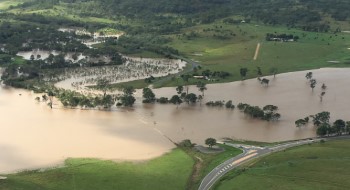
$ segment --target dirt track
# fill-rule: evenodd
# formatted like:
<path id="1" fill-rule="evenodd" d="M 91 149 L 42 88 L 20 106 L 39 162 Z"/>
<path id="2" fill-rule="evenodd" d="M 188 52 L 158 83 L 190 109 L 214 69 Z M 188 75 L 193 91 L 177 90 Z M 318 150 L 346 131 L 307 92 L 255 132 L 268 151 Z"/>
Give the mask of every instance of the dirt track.
<path id="1" fill-rule="evenodd" d="M 258 42 L 255 53 L 253 60 L 257 60 L 259 53 L 261 44 L 259 43 Z"/>

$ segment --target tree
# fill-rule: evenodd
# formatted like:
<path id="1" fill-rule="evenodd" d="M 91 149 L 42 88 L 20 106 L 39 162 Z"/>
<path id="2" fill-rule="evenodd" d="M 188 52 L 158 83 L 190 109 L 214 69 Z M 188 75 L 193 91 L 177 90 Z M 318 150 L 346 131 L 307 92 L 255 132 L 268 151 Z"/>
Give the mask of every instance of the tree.
<path id="1" fill-rule="evenodd" d="M 205 144 L 209 146 L 211 148 L 215 145 L 217 144 L 216 139 L 212 138 L 208 138 L 205 140 Z"/>
<path id="2" fill-rule="evenodd" d="M 269 80 L 265 78 L 264 77 L 261 81 L 261 84 L 267 86 L 268 86 L 269 82 Z"/>
<path id="3" fill-rule="evenodd" d="M 198 82 L 197 85 L 198 90 L 201 92 L 202 92 L 202 96 L 204 96 L 204 91 L 207 90 L 206 84 L 202 82 Z"/>
<path id="4" fill-rule="evenodd" d="M 316 79 L 311 79 L 310 82 L 310 87 L 312 88 L 312 92 L 316 86 L 317 82 Z"/>
<path id="5" fill-rule="evenodd" d="M 316 133 L 318 134 L 316 135 L 323 136 L 327 135 L 330 129 L 330 125 L 328 123 L 324 123 L 318 127 Z"/>
<path id="6" fill-rule="evenodd" d="M 242 80 L 246 80 L 245 79 L 248 72 L 248 69 L 246 68 L 240 68 L 240 73 Z"/>
<path id="7" fill-rule="evenodd" d="M 320 100 L 322 103 L 323 100 L 323 96 L 327 93 L 325 92 L 321 92 L 320 96 Z"/>
<path id="8" fill-rule="evenodd" d="M 110 83 L 108 80 L 104 79 L 99 79 L 97 82 L 97 86 L 101 91 L 102 89 L 103 95 L 103 97 L 105 97 L 108 90 L 108 87 Z"/>
<path id="9" fill-rule="evenodd" d="M 273 75 L 275 79 L 276 73 L 277 75 L 278 69 L 276 67 L 272 67 L 271 69 L 270 67 L 270 74 L 274 74 Z"/>
<path id="10" fill-rule="evenodd" d="M 199 95 L 198 98 L 198 100 L 200 104 L 201 107 L 202 104 L 203 96 L 201 95 Z"/>
<path id="11" fill-rule="evenodd" d="M 307 80 L 311 80 L 313 76 L 313 73 L 312 72 L 308 72 L 305 77 L 306 77 Z"/>
<path id="12" fill-rule="evenodd" d="M 258 76 L 262 76 L 262 72 L 260 67 L 257 67 L 257 74 Z"/>
<path id="13" fill-rule="evenodd" d="M 346 126 L 346 124 L 344 120 L 339 119 L 337 120 L 333 123 L 333 126 L 332 126 L 335 132 L 339 135 L 341 135 L 344 130 L 345 130 Z"/>
<path id="14" fill-rule="evenodd" d="M 197 98 L 196 94 L 192 93 L 188 94 L 185 96 L 185 102 L 189 103 L 188 104 L 192 103 L 196 103 L 197 99 Z"/>
<path id="15" fill-rule="evenodd" d="M 114 98 L 110 95 L 105 95 L 107 96 L 103 96 L 101 102 L 101 103 L 105 109 L 111 108 L 114 104 L 115 102 L 115 98 Z M 90 107 L 90 106 L 88 103 L 87 105 Z"/>
<path id="16" fill-rule="evenodd" d="M 155 94 L 153 92 L 150 88 L 144 88 L 143 91 L 143 99 L 144 97 L 143 103 L 151 103 L 155 102 L 156 98 L 155 99 Z"/>
<path id="17" fill-rule="evenodd" d="M 183 102 L 181 98 L 177 95 L 175 95 L 168 101 L 171 103 L 178 106 L 177 107 L 177 109 L 179 105 Z"/>
<path id="18" fill-rule="evenodd" d="M 304 119 L 300 119 L 296 121 L 295 122 L 296 127 L 300 127 L 306 125 L 307 123 Z"/>
<path id="19" fill-rule="evenodd" d="M 177 94 L 181 95 L 182 94 L 184 89 L 183 86 L 179 85 L 181 86 L 177 86 L 176 88 Z"/>
<path id="20" fill-rule="evenodd" d="M 78 56 L 75 52 L 72 56 L 72 58 L 75 62 L 76 61 L 78 60 Z"/>
<path id="21" fill-rule="evenodd" d="M 134 91 L 135 93 L 135 89 L 131 86 L 124 86 L 122 92 L 123 90 L 123 95 L 118 98 L 120 100 L 120 104 L 119 102 L 118 105 L 122 105 L 126 107 L 132 107 L 136 100 L 134 96 L 133 95 Z"/>
<path id="22" fill-rule="evenodd" d="M 327 89 L 327 86 L 323 83 L 321 87 L 321 90 L 324 91 Z"/>
<path id="23" fill-rule="evenodd" d="M 320 126 L 325 123 L 329 123 L 330 117 L 330 112 L 323 111 L 325 112 L 321 112 L 313 116 L 311 116 L 313 119 L 313 124 L 316 126 Z"/>
<path id="24" fill-rule="evenodd" d="M 235 107 L 233 104 L 232 100 L 230 100 L 226 102 L 225 107 L 229 109 L 234 109 Z"/>
<path id="25" fill-rule="evenodd" d="M 345 132 L 346 134 L 350 134 L 350 121 L 347 121 L 346 123 Z"/>

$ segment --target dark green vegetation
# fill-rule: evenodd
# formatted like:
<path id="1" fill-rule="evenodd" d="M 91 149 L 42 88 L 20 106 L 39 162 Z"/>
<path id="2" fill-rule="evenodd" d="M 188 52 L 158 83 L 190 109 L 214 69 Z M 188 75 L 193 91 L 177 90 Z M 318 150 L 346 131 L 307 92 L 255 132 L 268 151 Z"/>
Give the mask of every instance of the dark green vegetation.
<path id="1" fill-rule="evenodd" d="M 303 189 L 308 190 L 314 189 L 316 190 L 337 189 L 347 190 L 350 184 L 348 178 L 350 174 L 349 170 L 350 166 L 349 157 L 350 159 L 350 145 L 349 140 L 341 140 L 337 141 L 327 141 L 324 143 L 320 143 L 302 146 L 289 149 L 283 152 L 279 152 L 259 159 L 259 160 L 241 167 L 225 176 L 217 185 L 215 189 L 223 190 L 230 189 L 286 189 L 290 190 L 295 189 Z"/>
<path id="2" fill-rule="evenodd" d="M 194 84 L 202 80 L 206 83 L 234 81 L 240 79 L 240 69 L 247 68 L 244 78 L 261 76 L 255 72 L 257 67 L 261 68 L 260 73 L 264 75 L 323 67 L 347 67 L 350 59 L 348 55 L 349 35 L 340 31 L 350 30 L 348 9 L 350 4 L 348 0 L 339 0 L 330 2 L 325 0 L 306 0 L 300 1 L 270 0 L 266 1 L 258 0 L 249 1 L 233 0 L 205 1 L 197 2 L 180 0 L 170 1 L 164 0 L 160 1 L 150 0 L 145 1 L 133 0 L 104 0 L 100 1 L 92 0 L 29 0 L 22 4 L 15 3 L 8 9 L 0 13 L 0 20 L 6 26 L 10 24 L 23 26 L 30 25 L 33 29 L 35 39 L 22 48 L 23 40 L 28 34 L 18 33 L 20 37 L 12 38 L 13 45 L 5 48 L 6 54 L 15 52 L 20 49 L 36 48 L 67 51 L 75 47 L 79 48 L 73 50 L 92 56 L 108 55 L 118 65 L 122 61 L 116 51 L 126 54 L 140 56 L 184 58 L 194 59 L 200 62 L 201 67 L 188 68 L 190 78 L 173 76 L 156 82 L 155 87 Z M 124 32 L 125 34 L 118 41 L 108 40 L 94 47 L 98 48 L 92 51 L 81 45 L 78 40 L 85 36 L 75 36 L 71 39 L 66 37 L 73 34 L 57 34 L 53 31 L 60 27 L 74 27 L 82 28 L 89 32 L 110 33 Z M 258 42 L 262 42 L 257 60 L 253 61 L 254 52 Z M 266 41 L 267 37 L 281 38 L 285 41 L 294 40 L 294 42 L 284 42 Z M 153 80 L 145 82 L 131 82 L 139 87 L 145 87 Z M 193 75 L 206 76 L 209 80 L 191 78 Z M 18 59 L 9 61 L 7 57 L 5 63 L 19 63 Z M 17 36 L 12 34 L 10 29 L 7 34 L 2 36 Z M 61 36 L 58 41 L 53 41 L 55 36 Z M 39 35 L 44 31 L 51 35 Z M 94 65 L 99 66 L 106 64 L 101 62 Z M 263 84 L 267 85 L 266 80 L 262 80 Z"/>
<path id="3" fill-rule="evenodd" d="M 251 117 L 268 121 L 276 121 L 280 119 L 281 116 L 278 112 L 277 114 L 278 107 L 273 105 L 268 105 L 264 106 L 261 110 L 261 108 L 257 106 L 252 106 L 248 104 L 243 103 L 239 103 L 237 107 L 241 111 L 245 114 Z"/>
<path id="4" fill-rule="evenodd" d="M 185 189 L 186 185 L 191 173 L 194 160 L 180 149 L 176 149 L 161 157 L 148 161 L 137 163 L 121 162 L 123 163 L 116 163 L 112 161 L 106 161 L 91 159 L 67 159 L 64 167 L 42 171 L 27 171 L 16 174 L 8 175 L 8 179 L 0 181 L 0 189 L 4 190 L 9 189 L 13 190 L 18 189 L 34 190 L 45 189 L 61 190 L 66 189 L 89 190 L 102 189 L 107 190 L 112 189 L 133 189 L 137 190 L 160 189 L 172 189 L 176 190 L 181 189 Z"/>
<path id="5" fill-rule="evenodd" d="M 312 118 L 313 125 L 318 128 L 316 132 L 318 136 L 332 136 L 337 135 L 335 136 L 345 135 L 349 135 L 350 133 L 350 121 L 345 121 L 341 119 L 339 119 L 335 120 L 332 124 L 330 121 L 330 112 L 328 112 L 324 111 L 310 116 L 303 119 L 300 119 L 296 121 L 295 122 L 296 127 L 301 127 L 307 125 L 309 122 L 309 117 Z"/>

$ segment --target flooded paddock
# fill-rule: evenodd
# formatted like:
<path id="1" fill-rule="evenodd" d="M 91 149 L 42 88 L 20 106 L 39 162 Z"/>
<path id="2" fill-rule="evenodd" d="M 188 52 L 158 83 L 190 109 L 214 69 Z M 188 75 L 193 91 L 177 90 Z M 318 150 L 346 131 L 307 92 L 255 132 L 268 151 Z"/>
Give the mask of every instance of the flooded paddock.
<path id="1" fill-rule="evenodd" d="M 137 101 L 133 109 L 127 109 L 113 108 L 112 112 L 92 110 L 72 110 L 62 109 L 55 105 L 55 109 L 51 110 L 45 104 L 34 101 L 36 95 L 27 91 L 0 87 L 0 98 L 1 129 L 0 138 L 0 173 L 17 170 L 50 166 L 61 162 L 67 157 L 89 157 L 120 160 L 141 160 L 156 157 L 175 147 L 167 138 L 176 142 L 190 138 L 193 142 L 202 144 L 206 138 L 211 137 L 219 139 L 225 137 L 240 139 L 271 142 L 297 139 L 315 136 L 315 128 L 311 125 L 297 129 L 294 124 L 295 120 L 323 111 L 330 111 L 332 121 L 339 119 L 350 120 L 349 108 L 350 102 L 350 69 L 327 69 L 312 70 L 314 78 L 319 82 L 313 92 L 305 77 L 306 71 L 282 74 L 275 77 L 265 77 L 271 80 L 268 87 L 262 86 L 256 79 L 222 84 L 207 85 L 203 102 L 215 100 L 233 100 L 235 105 L 242 102 L 260 106 L 271 104 L 278 106 L 282 116 L 279 122 L 269 122 L 251 119 L 238 110 L 228 110 L 224 108 L 211 108 L 198 104 L 194 106 L 183 104 L 177 109 L 175 105 L 151 105 L 141 104 L 141 91 L 136 91 Z M 153 90 L 158 97 L 164 96 L 169 98 L 176 93 L 175 88 L 164 88 Z M 322 82 L 328 86 L 322 103 L 319 97 Z M 190 86 L 190 92 L 200 94 L 196 87 Z"/>

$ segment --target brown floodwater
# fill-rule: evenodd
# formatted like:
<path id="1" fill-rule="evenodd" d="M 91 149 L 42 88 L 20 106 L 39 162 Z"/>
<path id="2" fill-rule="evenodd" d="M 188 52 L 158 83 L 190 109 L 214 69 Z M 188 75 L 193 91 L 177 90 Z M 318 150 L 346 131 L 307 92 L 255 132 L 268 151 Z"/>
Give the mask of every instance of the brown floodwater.
<path id="1" fill-rule="evenodd" d="M 52 111 L 43 103 L 39 103 L 33 100 L 37 95 L 27 91 L 2 87 L 0 89 L 0 112 L 1 116 L 0 135 L 0 173 L 9 172 L 22 169 L 28 169 L 56 165 L 69 157 L 89 157 L 120 160 L 142 160 L 152 158 L 171 150 L 174 146 L 167 138 L 176 142 L 190 138 L 193 142 L 202 144 L 207 137 L 221 138 L 226 137 L 238 139 L 273 142 L 311 137 L 315 136 L 315 129 L 312 125 L 296 129 L 294 124 L 295 120 L 323 111 L 330 111 L 332 120 L 339 119 L 350 120 L 348 108 L 350 104 L 350 69 L 326 69 L 312 70 L 318 82 L 317 87 L 312 91 L 305 78 L 306 71 L 276 75 L 275 79 L 271 76 L 265 77 L 271 80 L 268 87 L 263 86 L 255 79 L 223 84 L 217 84 L 207 85 L 204 102 L 214 100 L 233 100 L 235 106 L 240 102 L 261 106 L 269 104 L 277 105 L 282 116 L 279 122 L 268 122 L 251 119 L 238 110 L 228 110 L 224 108 L 209 108 L 203 105 L 194 106 L 183 104 L 177 109 L 175 105 L 141 105 L 141 91 L 136 91 L 137 101 L 133 109 L 128 110 L 115 108 L 111 112 L 94 110 L 77 110 L 63 109 L 56 105 Z M 170 97 L 176 93 L 175 88 L 164 88 L 155 90 L 157 97 L 163 96 Z M 328 86 L 326 94 L 322 103 L 319 98 L 322 82 Z M 190 92 L 200 94 L 196 87 L 190 86 Z"/>

